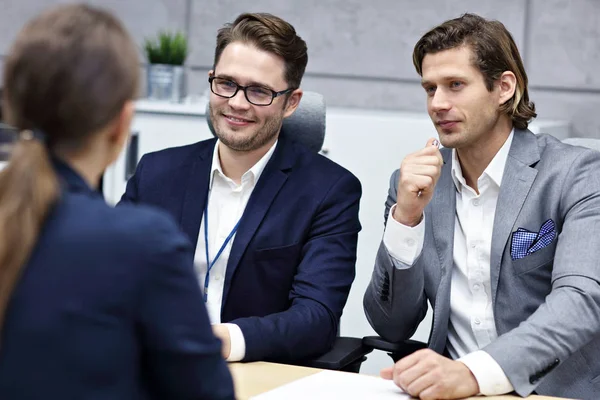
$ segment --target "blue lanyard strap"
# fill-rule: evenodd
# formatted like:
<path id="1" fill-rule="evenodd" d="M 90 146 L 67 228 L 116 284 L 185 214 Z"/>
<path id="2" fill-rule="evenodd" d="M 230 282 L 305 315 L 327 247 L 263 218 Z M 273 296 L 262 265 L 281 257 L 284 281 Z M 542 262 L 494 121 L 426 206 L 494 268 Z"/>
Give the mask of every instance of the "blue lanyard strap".
<path id="1" fill-rule="evenodd" d="M 207 303 L 207 295 L 209 283 L 209 279 L 210 271 L 213 267 L 232 238 L 235 234 L 237 230 L 241 220 L 240 218 L 221 246 L 212 262 L 210 262 L 209 253 L 208 223 L 208 195 L 204 212 L 204 224 L 205 246 L 207 269 L 205 277 L 204 286 L 204 302 Z"/>

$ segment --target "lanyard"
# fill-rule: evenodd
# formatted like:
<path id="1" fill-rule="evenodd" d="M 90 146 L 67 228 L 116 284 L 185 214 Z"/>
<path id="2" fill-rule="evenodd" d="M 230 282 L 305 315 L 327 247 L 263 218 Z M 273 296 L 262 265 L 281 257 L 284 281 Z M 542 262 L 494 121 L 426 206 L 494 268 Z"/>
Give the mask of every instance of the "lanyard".
<path id="1" fill-rule="evenodd" d="M 207 295 L 209 283 L 209 277 L 210 271 L 213 267 L 232 238 L 235 234 L 237 230 L 241 220 L 240 218 L 221 246 L 212 262 L 210 262 L 209 253 L 208 223 L 208 195 L 204 212 L 204 224 L 205 246 L 206 259 L 207 265 L 207 269 L 204 284 L 204 302 L 207 303 Z"/>

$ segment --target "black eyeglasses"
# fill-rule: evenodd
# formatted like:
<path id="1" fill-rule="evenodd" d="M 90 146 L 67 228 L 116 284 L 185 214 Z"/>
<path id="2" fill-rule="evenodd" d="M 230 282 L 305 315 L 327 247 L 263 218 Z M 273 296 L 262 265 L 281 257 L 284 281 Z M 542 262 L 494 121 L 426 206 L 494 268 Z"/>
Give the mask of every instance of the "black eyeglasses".
<path id="1" fill-rule="evenodd" d="M 217 77 L 209 77 L 208 81 L 209 81 L 212 92 L 216 95 L 225 98 L 231 98 L 235 96 L 240 89 L 243 90 L 246 100 L 253 105 L 262 106 L 268 106 L 272 104 L 273 100 L 277 97 L 293 91 L 295 88 L 289 88 L 285 90 L 277 92 L 261 86 L 256 85 L 242 86 L 231 80 Z"/>

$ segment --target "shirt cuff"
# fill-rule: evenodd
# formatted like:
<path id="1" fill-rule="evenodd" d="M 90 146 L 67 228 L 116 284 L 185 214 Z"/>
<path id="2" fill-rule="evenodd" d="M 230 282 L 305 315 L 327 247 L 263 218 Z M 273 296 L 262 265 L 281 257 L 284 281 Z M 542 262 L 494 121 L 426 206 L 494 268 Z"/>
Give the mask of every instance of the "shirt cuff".
<path id="1" fill-rule="evenodd" d="M 478 350 L 462 357 L 457 360 L 466 365 L 471 371 L 478 383 L 481 395 L 489 396 L 505 394 L 513 391 L 514 387 L 507 378 L 499 364 L 486 352 L 482 350 Z"/>
<path id="2" fill-rule="evenodd" d="M 225 360 L 229 362 L 234 362 L 241 361 L 245 356 L 245 339 L 242 332 L 240 327 L 238 325 L 229 323 L 222 324 L 227 327 L 230 337 L 230 352 L 229 357 Z"/>
<path id="3" fill-rule="evenodd" d="M 413 264 L 421 252 L 423 247 L 425 232 L 425 214 L 420 223 L 414 227 L 410 227 L 402 224 L 394 219 L 393 215 L 396 205 L 393 205 L 389 213 L 383 238 L 384 245 L 394 262 L 394 266 L 398 269 L 406 269 L 413 265 Z"/>

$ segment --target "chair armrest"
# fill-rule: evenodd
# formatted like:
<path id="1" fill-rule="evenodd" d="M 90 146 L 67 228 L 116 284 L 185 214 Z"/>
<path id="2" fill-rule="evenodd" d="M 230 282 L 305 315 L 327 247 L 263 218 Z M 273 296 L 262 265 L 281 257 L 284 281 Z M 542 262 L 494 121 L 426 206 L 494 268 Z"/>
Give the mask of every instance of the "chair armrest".
<path id="1" fill-rule="evenodd" d="M 395 362 L 404 357 L 418 350 L 427 348 L 427 344 L 425 343 L 413 340 L 407 340 L 399 342 L 389 342 L 378 336 L 368 336 L 363 338 L 363 345 L 372 350 L 381 350 L 389 353 Z"/>
<path id="2" fill-rule="evenodd" d="M 353 372 L 357 372 L 361 362 L 365 359 L 365 355 L 371 352 L 373 349 L 364 346 L 362 338 L 342 337 L 337 337 L 332 348 L 326 353 L 317 358 L 306 361 L 302 365 L 315 368 L 334 370 L 347 370 Z M 351 367 L 354 363 L 356 368 Z"/>

